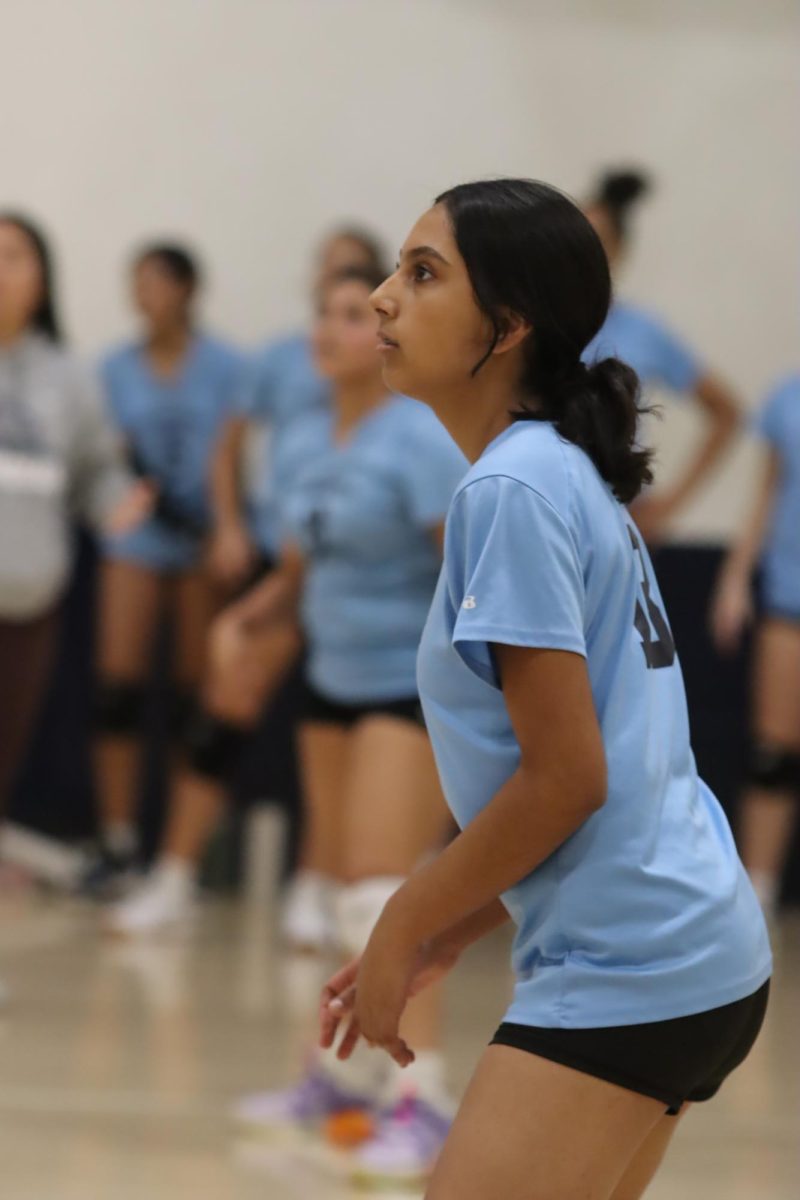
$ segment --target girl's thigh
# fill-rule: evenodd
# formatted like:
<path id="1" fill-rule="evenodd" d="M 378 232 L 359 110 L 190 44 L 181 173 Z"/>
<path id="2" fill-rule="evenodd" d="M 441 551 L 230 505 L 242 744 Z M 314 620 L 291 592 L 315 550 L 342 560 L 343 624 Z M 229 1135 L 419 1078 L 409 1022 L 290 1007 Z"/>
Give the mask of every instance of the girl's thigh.
<path id="1" fill-rule="evenodd" d="M 411 721 L 383 714 L 363 718 L 352 732 L 344 817 L 345 876 L 352 880 L 381 875 L 406 875 L 414 869 L 425 854 L 441 844 L 450 825 L 428 737 L 425 730 Z"/>
<path id="2" fill-rule="evenodd" d="M 463 1100 L 426 1195 L 426 1200 L 563 1200 L 611 1200 L 641 1147 L 665 1117 L 665 1104 L 521 1050 L 494 1044 L 485 1051 Z"/>
<path id="3" fill-rule="evenodd" d="M 181 686 L 190 689 L 196 687 L 201 680 L 206 659 L 208 634 L 213 620 L 220 607 L 220 593 L 203 570 L 196 569 L 181 573 L 171 581 L 171 598 L 174 616 L 175 675 Z"/>
<path id="4" fill-rule="evenodd" d="M 758 736 L 786 747 L 800 749 L 800 624 L 768 617 L 758 631 L 755 652 L 754 691 L 755 695 L 755 725 Z"/>
<path id="5" fill-rule="evenodd" d="M 147 674 L 163 597 L 164 582 L 158 572 L 137 563 L 118 560 L 105 560 L 101 568 L 98 641 L 98 660 L 101 674 L 107 677 L 129 681 L 138 681 Z"/>

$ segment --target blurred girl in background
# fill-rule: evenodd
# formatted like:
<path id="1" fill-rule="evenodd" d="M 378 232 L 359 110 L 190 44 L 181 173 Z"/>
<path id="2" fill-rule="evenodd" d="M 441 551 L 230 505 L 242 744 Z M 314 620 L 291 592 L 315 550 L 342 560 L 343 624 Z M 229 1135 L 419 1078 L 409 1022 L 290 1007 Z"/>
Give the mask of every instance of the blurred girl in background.
<path id="1" fill-rule="evenodd" d="M 333 387 L 333 410 L 314 415 L 318 452 L 297 470 L 297 483 L 283 506 L 289 541 L 285 551 L 283 597 L 270 585 L 248 597 L 229 618 L 238 621 L 242 661 L 249 627 L 274 619 L 302 581 L 302 622 L 308 646 L 305 699 L 301 713 L 300 748 L 307 821 L 301 866 L 326 894 L 329 943 L 352 955 L 362 949 L 384 904 L 424 857 L 444 840 L 448 823 L 416 691 L 416 652 L 439 568 L 445 515 L 450 497 L 467 464 L 432 414 L 414 400 L 390 394 L 383 383 L 370 293 L 383 279 L 372 271 L 353 269 L 330 281 L 323 290 L 313 344 L 318 367 Z M 344 1109 L 367 1108 L 376 1116 L 375 1133 L 354 1153 L 353 1177 L 363 1184 L 420 1183 L 436 1157 L 449 1127 L 449 1107 L 439 1042 L 439 997 L 436 991 L 411 1008 L 410 1023 L 421 1042 L 416 1062 L 405 1074 L 394 1064 L 382 1079 L 374 1055 L 343 1065 L 330 1052 L 312 1060 L 296 1088 L 246 1098 L 236 1112 L 241 1121 L 272 1130 L 285 1125 L 312 1126 Z M 292 433 L 306 446 L 313 432 L 295 427 Z"/>
<path id="2" fill-rule="evenodd" d="M 107 539 L 101 579 L 96 759 L 103 850 L 86 877 L 87 889 L 105 895 L 123 881 L 138 861 L 136 797 L 142 715 L 156 632 L 165 609 L 173 616 L 175 683 L 170 703 L 172 731 L 178 733 L 202 671 L 205 640 L 219 592 L 204 567 L 204 554 L 216 520 L 212 481 L 212 453 L 225 421 L 236 405 L 242 376 L 241 357 L 227 344 L 199 329 L 195 313 L 200 280 L 197 262 L 182 246 L 155 243 L 136 256 L 131 277 L 133 302 L 142 324 L 141 336 L 111 352 L 102 367 L 109 409 L 126 447 L 133 469 L 157 483 L 158 503 L 150 521 L 131 533 Z"/>
<path id="3" fill-rule="evenodd" d="M 730 653 L 736 650 L 746 625 L 753 619 L 753 572 L 758 564 L 761 568 L 760 613 L 756 632 L 753 689 L 753 740 L 749 770 L 750 787 L 744 799 L 741 821 L 742 855 L 756 891 L 768 916 L 774 914 L 800 793 L 800 373 L 784 381 L 768 396 L 755 425 L 766 446 L 766 459 L 750 516 L 723 565 L 712 609 L 712 630 L 720 652 Z"/>
<path id="4" fill-rule="evenodd" d="M 54 294 L 53 266 L 49 247 L 42 233 L 26 217 L 6 212 L 0 215 L 0 810 L 1 815 L 30 737 L 47 685 L 56 647 L 61 603 L 72 564 L 72 523 L 84 519 L 96 530 L 128 531 L 147 516 L 153 502 L 149 487 L 135 482 L 126 470 L 99 391 L 90 375 L 64 347 Z"/>
<path id="5" fill-rule="evenodd" d="M 231 621 L 226 613 L 218 622 L 209 644 L 210 661 L 199 704 L 195 706 L 183 732 L 191 752 L 178 766 L 172 786 L 168 820 L 155 868 L 136 891 L 109 913 L 108 924 L 120 934 L 145 933 L 185 921 L 192 913 L 196 870 L 219 820 L 231 779 L 245 745 L 268 704 L 273 715 L 292 719 L 296 688 L 281 689 L 299 659 L 302 641 L 296 615 L 265 630 L 231 670 L 225 657 Z M 236 409 L 226 415 L 213 457 L 215 524 L 208 557 L 216 578 L 233 588 L 255 575 L 266 578 L 276 566 L 280 550 L 279 510 L 298 470 L 317 449 L 312 415 L 329 410 L 331 383 L 318 372 L 308 334 L 297 334 L 271 342 L 246 368 Z M 283 922 L 288 941 L 319 948 L 326 942 L 329 919 L 327 884 L 312 872 L 301 872 L 289 892 Z M 322 244 L 315 267 L 313 289 L 315 298 L 342 266 L 366 267 L 382 278 L 377 242 L 369 235 L 348 227 L 335 231 Z M 251 498 L 245 465 L 249 433 L 260 433 L 264 444 Z M 288 454 L 283 451 L 289 429 L 294 430 Z M 218 728 L 220 716 L 224 719 L 225 733 Z"/>
<path id="6" fill-rule="evenodd" d="M 613 354 L 637 371 L 645 396 L 652 387 L 664 387 L 677 394 L 691 396 L 706 418 L 707 430 L 676 481 L 668 486 L 649 490 L 635 503 L 633 511 L 638 527 L 650 543 L 662 541 L 674 519 L 719 464 L 735 434 L 740 416 L 737 400 L 727 385 L 702 365 L 696 354 L 657 317 L 633 304 L 616 299 L 603 326 L 586 349 L 582 358 L 590 363 Z M 629 248 L 631 219 L 635 208 L 651 187 L 646 175 L 636 171 L 607 172 L 600 178 L 584 210 L 600 238 L 614 275 L 621 265 Z"/>

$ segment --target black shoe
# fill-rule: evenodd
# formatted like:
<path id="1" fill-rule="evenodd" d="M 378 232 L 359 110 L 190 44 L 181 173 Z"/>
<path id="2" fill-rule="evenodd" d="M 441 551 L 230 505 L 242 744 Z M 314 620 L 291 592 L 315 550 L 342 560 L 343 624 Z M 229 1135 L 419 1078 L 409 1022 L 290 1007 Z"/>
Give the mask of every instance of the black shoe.
<path id="1" fill-rule="evenodd" d="M 105 848 L 101 847 L 90 861 L 78 882 L 78 893 L 88 898 L 104 902 L 119 899 L 141 874 L 141 866 L 135 854 L 116 854 Z"/>

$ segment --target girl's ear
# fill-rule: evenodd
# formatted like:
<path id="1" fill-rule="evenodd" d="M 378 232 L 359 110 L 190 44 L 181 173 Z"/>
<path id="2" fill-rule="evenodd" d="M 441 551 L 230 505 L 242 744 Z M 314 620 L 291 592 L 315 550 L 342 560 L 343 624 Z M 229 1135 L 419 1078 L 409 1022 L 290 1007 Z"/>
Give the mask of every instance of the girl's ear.
<path id="1" fill-rule="evenodd" d="M 521 344 L 531 332 L 531 324 L 517 313 L 509 311 L 504 315 L 502 332 L 492 353 L 496 355 L 505 353 Z"/>

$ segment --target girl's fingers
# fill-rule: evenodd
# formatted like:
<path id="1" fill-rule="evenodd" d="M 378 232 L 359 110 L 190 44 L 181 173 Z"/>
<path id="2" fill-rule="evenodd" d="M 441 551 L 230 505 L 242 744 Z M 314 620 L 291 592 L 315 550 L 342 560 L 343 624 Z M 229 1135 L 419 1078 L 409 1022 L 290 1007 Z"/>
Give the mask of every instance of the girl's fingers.
<path id="1" fill-rule="evenodd" d="M 353 1018 L 350 1023 L 341 1042 L 337 1051 L 337 1057 L 343 1061 L 349 1058 L 352 1054 L 361 1036 L 361 1032 L 357 1020 Z"/>
<path id="2" fill-rule="evenodd" d="M 383 1048 L 400 1067 L 404 1068 L 412 1064 L 415 1060 L 415 1056 L 413 1052 L 402 1038 L 395 1037 L 383 1044 Z"/>
<path id="3" fill-rule="evenodd" d="M 332 1045 L 341 1021 L 345 1015 L 355 1008 L 356 989 L 355 984 L 348 984 L 351 974 L 349 967 L 333 979 L 323 990 L 320 1003 L 320 1048 L 327 1049 Z"/>
<path id="4" fill-rule="evenodd" d="M 327 1049 L 332 1045 L 345 1010 L 332 1007 L 338 999 L 337 994 L 327 987 L 323 992 L 321 999 L 319 1016 L 320 1036 L 320 1048 Z"/>
<path id="5" fill-rule="evenodd" d="M 322 1005 L 320 1013 L 320 1029 L 319 1044 L 321 1049 L 328 1049 L 333 1043 L 339 1023 L 340 1018 L 336 1015 L 330 1012 L 329 1007 Z"/>
<path id="6" fill-rule="evenodd" d="M 341 1016 L 346 1012 L 354 1010 L 356 999 L 356 986 L 352 985 L 336 996 L 329 1001 L 328 1006 L 331 1011 Z"/>

